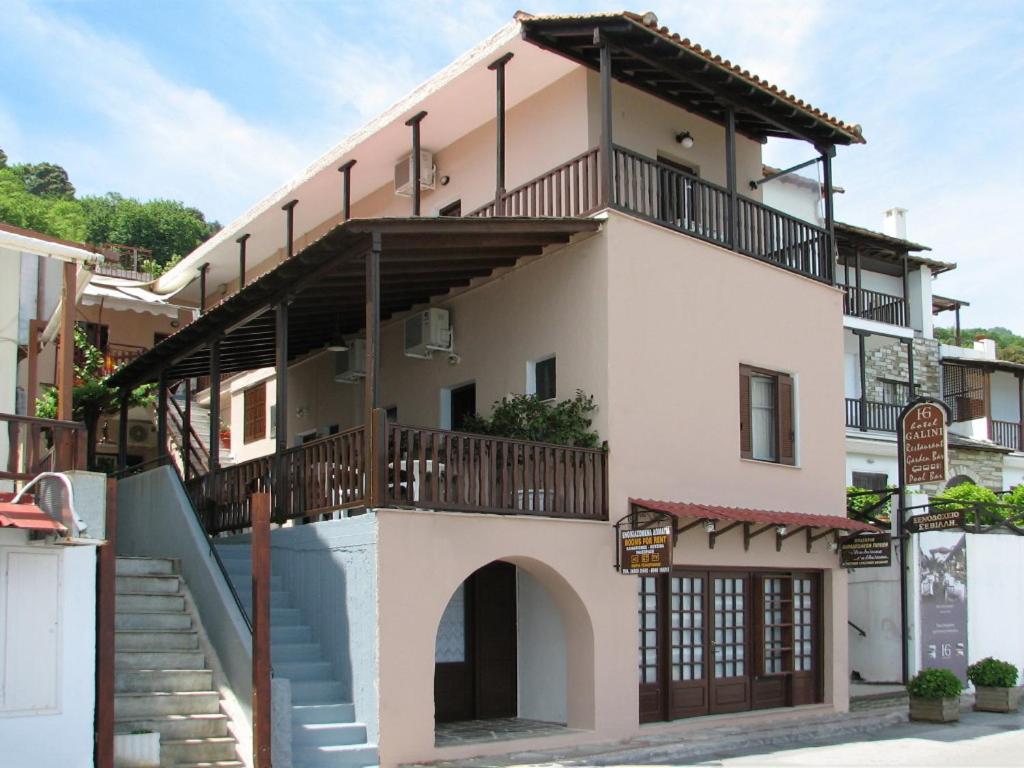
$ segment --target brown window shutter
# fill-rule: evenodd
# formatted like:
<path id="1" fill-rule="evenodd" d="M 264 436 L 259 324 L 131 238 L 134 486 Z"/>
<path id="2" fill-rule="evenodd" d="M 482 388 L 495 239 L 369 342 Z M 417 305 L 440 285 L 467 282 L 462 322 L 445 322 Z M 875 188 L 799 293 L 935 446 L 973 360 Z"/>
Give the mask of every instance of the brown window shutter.
<path id="1" fill-rule="evenodd" d="M 787 374 L 778 374 L 776 388 L 778 403 L 777 413 L 778 417 L 779 463 L 790 465 L 795 464 L 795 430 L 793 392 L 793 379 Z"/>
<path id="2" fill-rule="evenodd" d="M 750 369 L 745 366 L 740 366 L 739 375 L 740 399 L 740 445 L 742 458 L 752 458 L 751 402 L 751 392 Z"/>

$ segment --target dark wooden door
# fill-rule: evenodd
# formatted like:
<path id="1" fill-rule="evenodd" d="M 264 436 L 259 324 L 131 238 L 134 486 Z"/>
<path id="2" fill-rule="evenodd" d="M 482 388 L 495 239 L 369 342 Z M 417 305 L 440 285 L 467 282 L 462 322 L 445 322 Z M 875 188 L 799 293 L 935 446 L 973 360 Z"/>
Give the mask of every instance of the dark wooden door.
<path id="1" fill-rule="evenodd" d="M 755 650 L 757 662 L 753 684 L 753 708 L 757 709 L 787 706 L 791 704 L 789 679 L 793 663 L 792 580 L 791 574 L 768 573 L 755 576 L 755 611 L 760 622 Z"/>
<path id="2" fill-rule="evenodd" d="M 450 417 L 451 429 L 458 431 L 463 427 L 467 419 L 476 414 L 476 397 L 475 382 L 450 390 Z"/>
<path id="3" fill-rule="evenodd" d="M 669 577 L 669 681 L 668 718 L 673 719 L 705 714 L 709 711 L 708 655 L 709 633 L 707 606 L 709 595 L 709 581 L 707 572 L 676 571 Z"/>
<path id="4" fill-rule="evenodd" d="M 474 653 L 476 716 L 480 719 L 517 716 L 517 680 L 515 566 L 508 563 L 496 562 L 482 568 L 473 575 Z"/>
<path id="5" fill-rule="evenodd" d="M 715 571 L 708 574 L 711 583 L 710 606 L 709 611 L 712 624 L 710 642 L 711 657 L 709 687 L 709 712 L 713 714 L 749 710 L 751 700 L 749 658 L 748 650 L 750 638 L 749 574 L 742 572 L 723 572 Z"/>
<path id="6" fill-rule="evenodd" d="M 662 645 L 663 625 L 663 579 L 655 576 L 639 576 L 638 581 L 638 598 L 639 656 L 638 660 L 639 676 L 639 718 L 641 723 L 660 721 L 666 719 Z"/>

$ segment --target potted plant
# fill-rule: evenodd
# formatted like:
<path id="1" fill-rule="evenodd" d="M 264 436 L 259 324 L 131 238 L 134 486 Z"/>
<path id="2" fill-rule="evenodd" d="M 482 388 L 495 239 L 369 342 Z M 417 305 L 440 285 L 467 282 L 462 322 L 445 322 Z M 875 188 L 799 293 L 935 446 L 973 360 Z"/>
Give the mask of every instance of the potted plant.
<path id="1" fill-rule="evenodd" d="M 967 667 L 968 678 L 975 687 L 975 711 L 982 711 L 1007 713 L 1016 711 L 1019 706 L 1021 691 L 1016 685 L 1018 678 L 1018 668 L 1011 663 L 987 657 Z"/>
<path id="2" fill-rule="evenodd" d="M 160 768 L 160 733 L 154 731 L 134 730 L 129 733 L 114 733 L 114 757 L 115 765 L 119 768 Z"/>
<path id="3" fill-rule="evenodd" d="M 909 715 L 911 720 L 944 723 L 959 721 L 959 697 L 964 685 L 954 673 L 946 669 L 931 668 L 923 670 L 906 684 L 910 700 Z"/>
<path id="4" fill-rule="evenodd" d="M 226 450 L 230 450 L 231 446 L 231 432 L 230 425 L 222 424 L 219 431 L 220 447 Z"/>

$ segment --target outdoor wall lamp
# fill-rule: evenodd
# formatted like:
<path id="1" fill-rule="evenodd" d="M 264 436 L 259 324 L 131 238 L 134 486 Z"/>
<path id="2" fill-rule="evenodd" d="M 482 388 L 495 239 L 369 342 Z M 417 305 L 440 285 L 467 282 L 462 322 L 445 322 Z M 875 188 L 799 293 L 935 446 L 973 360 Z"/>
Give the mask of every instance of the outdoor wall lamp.
<path id="1" fill-rule="evenodd" d="M 781 525 L 776 527 L 776 532 L 778 536 L 785 536 L 787 529 L 785 525 Z"/>
<path id="2" fill-rule="evenodd" d="M 834 552 L 838 550 L 839 546 L 837 541 L 833 540 L 828 543 L 828 547 L 829 551 Z"/>
<path id="3" fill-rule="evenodd" d="M 704 528 L 706 532 L 710 534 L 716 532 L 716 524 L 714 520 L 704 520 Z"/>
<path id="4" fill-rule="evenodd" d="M 694 139 L 687 129 L 676 134 L 675 139 L 684 149 L 691 149 L 694 145 Z"/>
<path id="5" fill-rule="evenodd" d="M 336 334 L 328 343 L 326 349 L 335 352 L 341 352 L 348 351 L 349 347 L 342 336 Z"/>

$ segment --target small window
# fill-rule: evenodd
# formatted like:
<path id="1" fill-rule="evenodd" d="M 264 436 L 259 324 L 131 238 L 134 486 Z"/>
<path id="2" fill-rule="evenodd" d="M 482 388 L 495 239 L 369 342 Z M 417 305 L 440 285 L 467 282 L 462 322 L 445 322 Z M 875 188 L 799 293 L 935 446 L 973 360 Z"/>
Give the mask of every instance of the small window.
<path id="1" fill-rule="evenodd" d="M 793 378 L 786 374 L 744 366 L 740 366 L 740 423 L 741 457 L 745 458 L 790 465 L 795 464 L 795 435 L 793 389 Z"/>
<path id="2" fill-rule="evenodd" d="M 872 491 L 883 491 L 887 489 L 888 483 L 888 476 L 884 473 L 860 472 L 852 472 L 852 485 L 857 488 Z"/>
<path id="3" fill-rule="evenodd" d="M 463 428 L 468 419 L 476 415 L 476 397 L 475 382 L 449 390 L 450 428 L 457 431 Z"/>
<path id="4" fill-rule="evenodd" d="M 888 379 L 879 379 L 880 389 L 883 403 L 893 405 L 903 405 L 910 401 L 910 396 L 909 383 L 896 380 Z"/>
<path id="5" fill-rule="evenodd" d="M 244 421 L 243 436 L 244 443 L 248 443 L 266 438 L 267 409 L 266 404 L 266 382 L 245 390 L 244 395 L 243 417 Z"/>
<path id="6" fill-rule="evenodd" d="M 545 359 L 530 363 L 528 369 L 527 393 L 535 395 L 540 400 L 544 401 L 556 399 L 556 358 L 552 356 Z"/>

